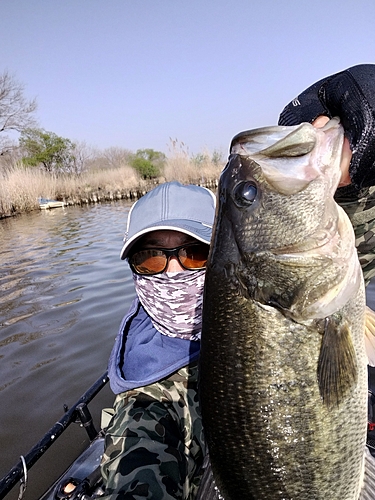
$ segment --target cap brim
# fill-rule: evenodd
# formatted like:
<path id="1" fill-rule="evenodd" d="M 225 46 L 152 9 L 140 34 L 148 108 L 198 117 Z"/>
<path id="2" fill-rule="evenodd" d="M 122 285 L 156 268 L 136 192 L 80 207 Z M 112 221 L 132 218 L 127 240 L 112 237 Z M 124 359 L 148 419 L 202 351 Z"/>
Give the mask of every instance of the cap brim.
<path id="1" fill-rule="evenodd" d="M 133 245 L 145 234 L 152 231 L 161 230 L 172 230 L 181 232 L 190 236 L 206 244 L 210 244 L 212 230 L 212 226 L 207 225 L 200 222 L 188 220 L 169 220 L 162 223 L 164 224 L 158 223 L 149 226 L 138 232 L 125 241 L 120 254 L 121 261 L 122 260 L 126 259 Z"/>

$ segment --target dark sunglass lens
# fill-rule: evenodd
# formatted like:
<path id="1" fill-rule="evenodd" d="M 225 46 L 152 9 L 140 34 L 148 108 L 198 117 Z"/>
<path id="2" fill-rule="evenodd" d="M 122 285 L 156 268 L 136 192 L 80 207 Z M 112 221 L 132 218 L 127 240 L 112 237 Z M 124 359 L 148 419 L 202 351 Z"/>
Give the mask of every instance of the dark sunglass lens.
<path id="1" fill-rule="evenodd" d="M 165 255 L 163 251 L 155 250 L 149 249 L 151 250 L 142 250 L 136 253 L 130 258 L 130 262 L 133 267 L 137 273 L 142 274 L 151 274 L 158 273 L 163 271 L 166 265 L 167 260 Z"/>
<path id="2" fill-rule="evenodd" d="M 203 244 L 197 244 L 184 247 L 179 250 L 179 258 L 181 263 L 185 268 L 192 269 L 196 269 L 203 268 L 206 266 L 209 250 L 209 245 Z"/>

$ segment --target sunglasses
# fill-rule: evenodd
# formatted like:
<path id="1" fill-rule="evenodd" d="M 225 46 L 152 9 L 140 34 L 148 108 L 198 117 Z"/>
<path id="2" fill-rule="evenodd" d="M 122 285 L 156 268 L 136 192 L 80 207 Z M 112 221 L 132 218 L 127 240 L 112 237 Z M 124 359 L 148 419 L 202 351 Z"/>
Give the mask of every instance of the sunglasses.
<path id="1" fill-rule="evenodd" d="M 133 272 L 140 275 L 150 275 L 162 273 L 166 270 L 169 260 L 172 256 L 176 257 L 181 266 L 187 270 L 197 270 L 205 268 L 209 251 L 209 245 L 201 243 L 193 243 L 179 246 L 173 249 L 156 248 L 142 249 L 132 254 L 128 260 L 130 266 Z"/>

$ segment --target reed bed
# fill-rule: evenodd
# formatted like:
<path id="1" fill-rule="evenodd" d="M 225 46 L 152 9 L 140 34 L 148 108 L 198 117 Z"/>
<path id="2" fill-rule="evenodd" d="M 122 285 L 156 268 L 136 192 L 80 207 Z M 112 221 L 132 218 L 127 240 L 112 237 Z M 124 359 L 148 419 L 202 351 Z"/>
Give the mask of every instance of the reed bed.
<path id="1" fill-rule="evenodd" d="M 18 213 L 31 211 L 39 208 L 39 199 L 44 198 L 62 201 L 68 204 L 81 204 L 120 199 L 135 199 L 143 195 L 157 184 L 168 181 L 177 180 L 183 183 L 191 183 L 203 185 L 214 188 L 217 184 L 217 180 L 223 167 L 223 163 L 210 161 L 208 154 L 201 155 L 197 158 L 190 158 L 186 151 L 174 151 L 167 159 L 161 178 L 150 180 L 143 180 L 132 167 L 125 165 L 118 168 L 106 168 L 87 171 L 79 175 L 70 175 L 52 174 L 37 168 L 26 168 L 20 164 L 16 164 L 9 168 L 0 172 L 0 217 L 7 217 Z"/>
<path id="2" fill-rule="evenodd" d="M 206 151 L 193 157 L 190 156 L 187 146 L 182 142 L 170 139 L 170 155 L 167 160 L 164 170 L 164 179 L 168 182 L 174 180 L 185 183 L 205 184 L 211 180 L 217 180 L 224 165 L 223 161 L 213 161 L 211 153 Z"/>
<path id="3" fill-rule="evenodd" d="M 16 214 L 21 212 L 30 211 L 39 208 L 38 197 L 43 196 L 53 198 L 56 196 L 56 192 L 57 186 L 56 179 L 53 175 L 48 175 L 42 171 L 35 169 L 25 169 L 15 165 L 4 172 L 0 172 L 0 216 L 4 217 Z"/>

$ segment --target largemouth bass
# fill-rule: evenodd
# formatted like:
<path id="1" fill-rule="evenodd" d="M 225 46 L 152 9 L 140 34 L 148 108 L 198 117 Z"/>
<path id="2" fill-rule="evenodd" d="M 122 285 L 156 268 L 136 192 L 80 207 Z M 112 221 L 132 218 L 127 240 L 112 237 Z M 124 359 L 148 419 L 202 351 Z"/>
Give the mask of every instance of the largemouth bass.
<path id="1" fill-rule="evenodd" d="M 206 274 L 200 366 L 200 393 L 203 423 L 215 483 L 225 500 L 355 500 L 375 497 L 375 491 L 369 483 L 368 469 L 373 469 L 373 461 L 366 448 L 367 410 L 367 360 L 364 344 L 365 298 L 362 274 L 356 251 L 353 230 L 347 215 L 333 200 L 339 182 L 343 129 L 335 118 L 320 130 L 307 123 L 296 127 L 270 127 L 241 133 L 233 139 L 229 161 L 220 178 L 216 221 Z"/>

